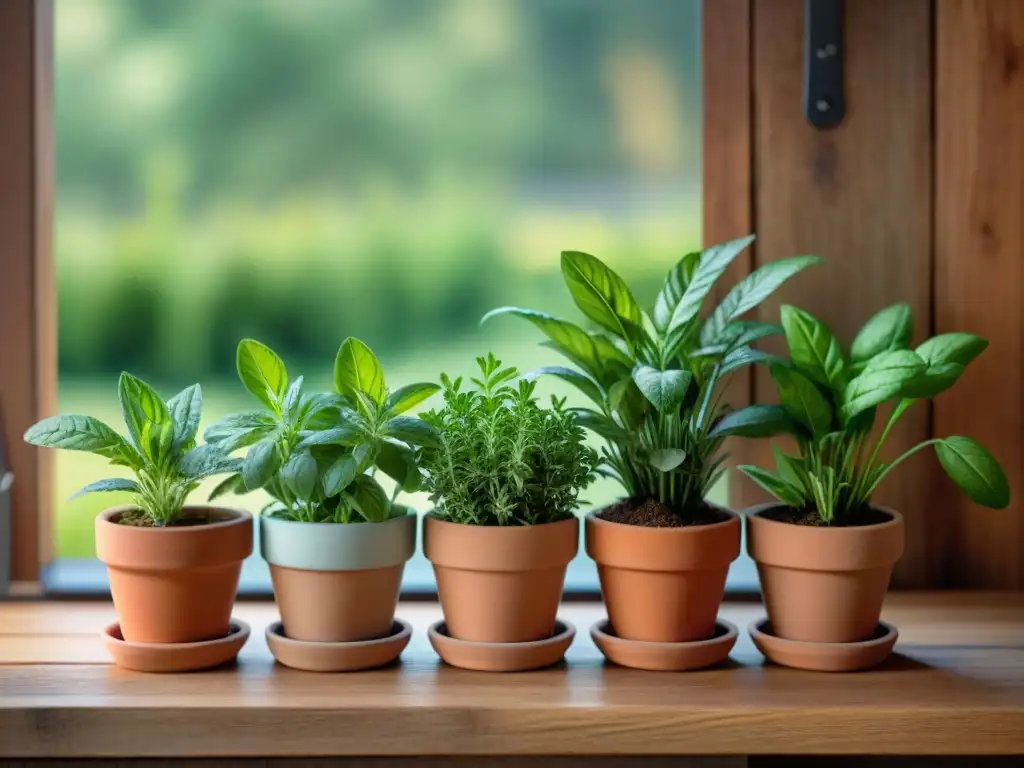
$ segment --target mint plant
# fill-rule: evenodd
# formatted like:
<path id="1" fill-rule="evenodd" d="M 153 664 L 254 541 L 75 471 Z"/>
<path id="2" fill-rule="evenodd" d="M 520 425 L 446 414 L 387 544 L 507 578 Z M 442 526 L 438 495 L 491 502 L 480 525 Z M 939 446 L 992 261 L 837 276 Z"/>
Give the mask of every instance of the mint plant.
<path id="1" fill-rule="evenodd" d="M 444 407 L 424 414 L 422 418 L 437 431 L 438 444 L 421 447 L 421 463 L 426 472 L 425 487 L 435 505 L 435 514 L 450 522 L 479 525 L 528 525 L 559 521 L 573 517 L 580 491 L 591 482 L 598 456 L 585 442 L 585 434 L 562 400 L 553 397 L 550 408 L 539 407 L 534 396 L 536 381 L 521 379 L 515 387 L 510 383 L 520 375 L 515 367 L 502 367 L 501 361 L 492 354 L 477 358 L 482 377 L 470 379 L 476 388 L 463 391 L 461 377 L 453 380 L 443 373 Z"/>
<path id="2" fill-rule="evenodd" d="M 231 415 L 206 430 L 204 439 L 226 451 L 249 448 L 239 470 L 216 488 L 210 498 L 229 492 L 242 493 L 262 488 L 273 498 L 263 512 L 302 522 L 381 522 L 406 511 L 395 503 L 399 492 L 418 490 L 422 478 L 413 446 L 431 445 L 436 439 L 433 429 L 420 419 L 402 414 L 437 392 L 439 386 L 430 382 L 414 384 L 389 392 L 380 363 L 367 345 L 351 337 L 341 344 L 334 366 L 335 393 L 304 393 L 302 376 L 290 382 L 284 362 L 268 346 L 247 338 L 238 346 L 237 367 L 242 384 L 259 400 L 264 409 Z M 394 493 L 389 497 L 375 476 L 378 470 L 395 480 Z"/>
<path id="3" fill-rule="evenodd" d="M 549 366 L 535 372 L 555 376 L 577 387 L 596 407 L 570 409 L 581 424 L 605 438 L 598 473 L 616 479 L 635 500 L 656 499 L 682 520 L 691 522 L 701 516 L 704 498 L 723 470 L 722 438 L 711 430 L 724 409 L 720 401 L 728 375 L 744 366 L 776 359 L 751 347 L 753 341 L 782 331 L 776 324 L 740 319 L 797 272 L 822 261 L 816 256 L 799 256 L 765 264 L 738 282 L 713 311 L 702 317 L 704 302 L 733 259 L 754 239 L 750 236 L 686 255 L 671 269 L 650 314 L 642 310 L 623 279 L 593 255 L 572 251 L 561 253 L 563 278 L 577 307 L 599 328 L 593 332 L 539 311 L 506 306 L 487 313 L 483 321 L 507 313 L 530 321 L 549 338 L 545 345 L 563 354 L 575 367 Z"/>
<path id="4" fill-rule="evenodd" d="M 913 350 L 909 348 L 913 328 L 910 306 L 896 303 L 873 316 L 858 333 L 847 355 L 824 323 L 800 309 L 783 305 L 781 316 L 791 361 L 773 361 L 771 371 L 781 405 L 753 405 L 728 414 L 715 427 L 712 434 L 757 437 L 785 434 L 795 437 L 800 454 L 794 457 L 774 447 L 776 472 L 753 466 L 739 467 L 755 482 L 792 509 L 816 511 L 821 524 L 854 525 L 868 510 L 873 492 L 895 467 L 925 447 L 932 446 L 943 469 L 960 489 L 975 502 L 988 507 L 1005 508 L 1011 495 L 1003 469 L 987 450 L 971 438 L 959 436 L 929 439 L 913 447 L 889 463 L 880 458 L 881 450 L 894 425 L 917 401 L 931 399 L 954 385 L 969 363 L 988 346 L 986 340 L 968 333 L 947 333 L 932 337 Z M 878 407 L 892 402 L 893 408 L 877 441 L 870 438 Z"/>
<path id="5" fill-rule="evenodd" d="M 214 475 L 236 471 L 240 463 L 211 444 L 197 446 L 195 440 L 201 415 L 202 395 L 199 384 L 190 386 L 166 402 L 144 381 L 123 372 L 119 378 L 118 397 L 130 439 L 126 439 L 100 420 L 84 415 L 59 415 L 42 420 L 28 429 L 24 436 L 25 441 L 36 446 L 91 452 L 108 459 L 112 465 L 126 467 L 134 473 L 136 479 L 114 478 L 90 483 L 72 497 L 94 492 L 129 491 L 140 514 L 123 516 L 123 521 L 160 527 L 173 525 L 178 518 L 189 494 L 198 487 L 200 480 Z"/>

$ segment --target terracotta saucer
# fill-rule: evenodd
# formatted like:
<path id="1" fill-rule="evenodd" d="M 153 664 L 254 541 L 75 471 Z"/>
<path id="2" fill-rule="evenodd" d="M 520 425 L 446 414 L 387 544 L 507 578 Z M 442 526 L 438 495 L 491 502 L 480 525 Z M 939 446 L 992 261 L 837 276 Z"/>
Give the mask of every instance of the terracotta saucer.
<path id="1" fill-rule="evenodd" d="M 395 661 L 408 644 L 412 633 L 412 625 L 400 619 L 395 619 L 391 633 L 386 637 L 362 641 L 340 642 L 321 642 L 296 640 L 283 635 L 283 623 L 279 620 L 267 627 L 265 637 L 273 657 L 281 664 L 295 669 L 317 672 L 342 672 L 364 670 L 382 666 Z"/>
<path id="2" fill-rule="evenodd" d="M 105 644 L 115 663 L 120 667 L 141 672 L 167 673 L 203 670 L 224 664 L 234 659 L 250 635 L 250 626 L 242 620 L 232 619 L 226 637 L 200 642 L 164 644 L 128 642 L 124 640 L 118 622 L 107 626 L 103 632 Z"/>
<path id="3" fill-rule="evenodd" d="M 898 637 L 898 632 L 894 626 L 880 621 L 872 638 L 864 641 L 849 643 L 830 643 L 795 641 L 777 637 L 771 634 L 771 627 L 766 617 L 749 624 L 749 632 L 756 647 L 768 659 L 783 666 L 814 671 L 831 672 L 848 672 L 862 670 L 878 665 L 890 655 Z"/>
<path id="4" fill-rule="evenodd" d="M 446 634 L 447 628 L 443 621 L 436 622 L 429 628 L 428 635 L 431 645 L 444 662 L 452 666 L 478 671 L 507 672 L 533 670 L 553 665 L 562 659 L 576 632 L 575 626 L 569 622 L 558 619 L 555 624 L 553 635 L 543 640 L 513 643 L 493 643 L 466 641 L 453 638 Z"/>
<path id="5" fill-rule="evenodd" d="M 593 625 L 590 630 L 593 641 L 609 661 L 625 667 L 655 671 L 684 671 L 700 669 L 722 662 L 727 658 L 738 637 L 738 630 L 732 623 L 719 619 L 716 623 L 714 636 L 706 640 L 672 643 L 629 640 L 617 637 L 613 632 L 609 620 L 605 619 Z"/>

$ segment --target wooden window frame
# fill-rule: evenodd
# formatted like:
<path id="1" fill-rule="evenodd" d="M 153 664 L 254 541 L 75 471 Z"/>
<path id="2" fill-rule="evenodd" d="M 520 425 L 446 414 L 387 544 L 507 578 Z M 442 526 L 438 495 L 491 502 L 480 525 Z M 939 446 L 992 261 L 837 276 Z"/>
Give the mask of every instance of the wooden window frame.
<path id="1" fill-rule="evenodd" d="M 767 260 L 807 251 L 824 254 L 830 266 L 791 283 L 782 293 L 828 319 L 842 336 L 884 303 L 907 299 L 916 310 L 920 334 L 964 329 L 988 337 L 993 344 L 955 390 L 901 424 L 892 441 L 898 446 L 935 434 L 968 433 L 984 442 L 1006 466 L 1015 499 L 1008 511 L 984 513 L 955 493 L 935 466 L 916 460 L 881 498 L 902 510 L 908 521 L 907 550 L 894 578 L 897 587 L 1024 588 L 1024 507 L 1021 503 L 1022 447 L 1024 223 L 1024 3 L 1016 0 L 863 0 L 846 4 L 848 117 L 833 131 L 815 131 L 799 113 L 802 0 L 703 0 L 702 45 L 704 92 L 703 233 L 708 244 L 755 231 L 758 244 L 731 266 L 726 286 Z M 14 475 L 12 532 L 9 542 L 12 581 L 35 584 L 52 558 L 53 453 L 26 446 L 20 436 L 36 420 L 55 411 L 57 380 L 57 325 L 53 262 L 53 0 L 5 0 L 0 7 L 0 427 Z M 731 395 L 736 405 L 772 395 L 764 375 L 751 371 L 737 378 Z M 737 509 L 761 499 L 738 477 L 732 491 Z M 741 460 L 764 460 L 764 447 L 740 442 L 732 450 Z M 761 311 L 766 318 L 776 311 L 778 300 Z M 995 296 L 1003 314 L 986 308 Z M 976 406 L 984 401 L 996 416 Z"/>

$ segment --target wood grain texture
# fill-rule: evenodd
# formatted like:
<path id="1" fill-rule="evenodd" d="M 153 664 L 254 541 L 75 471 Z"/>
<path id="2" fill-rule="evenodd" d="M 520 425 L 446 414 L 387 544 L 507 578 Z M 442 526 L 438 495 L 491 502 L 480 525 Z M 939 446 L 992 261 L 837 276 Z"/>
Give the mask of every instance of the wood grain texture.
<path id="1" fill-rule="evenodd" d="M 820 132 L 806 122 L 801 104 L 803 0 L 759 0 L 754 5 L 754 174 L 758 264 L 809 252 L 826 258 L 826 265 L 805 271 L 790 281 L 759 312 L 762 320 L 777 321 L 780 302 L 795 303 L 828 323 L 841 342 L 848 345 L 863 322 L 876 311 L 896 301 L 908 301 L 914 311 L 917 341 L 929 336 L 931 303 L 931 8 L 930 0 L 861 0 L 846 3 L 845 34 L 847 115 L 837 128 Z M 939 523 L 923 492 L 935 479 L 937 469 L 924 454 L 908 461 L 878 492 L 877 501 L 900 510 L 907 520 L 907 546 L 893 579 L 900 587 L 924 587 L 931 576 L 929 542 Z M 887 442 L 890 459 L 929 435 L 929 406 L 920 404 L 906 414 Z M 762 402 L 777 402 L 767 370 L 755 371 L 755 397 Z M 756 451 L 758 465 L 772 466 L 769 445 L 759 441 Z M 747 484 L 741 485 L 743 507 L 764 498 Z"/>
<path id="2" fill-rule="evenodd" d="M 13 488 L 12 579 L 26 581 L 38 580 L 40 560 L 49 558 L 49 536 L 40 536 L 39 519 L 48 520 L 51 511 L 53 486 L 53 457 L 22 442 L 24 430 L 54 406 L 56 387 L 55 305 L 50 246 L 52 223 L 52 133 L 50 129 L 50 3 L 46 0 L 12 0 L 0 4 L 0 149 L 0 263 L 0 423 L 15 481 Z"/>
<path id="3" fill-rule="evenodd" d="M 1024 138 L 1024 4 L 1018 0 L 944 0 L 936 5 L 936 332 L 967 331 L 990 339 L 990 348 L 974 362 L 954 388 L 936 400 L 933 426 L 936 436 L 967 435 L 979 440 L 1001 461 L 1009 476 L 1013 501 L 1009 510 L 985 510 L 967 500 L 944 476 L 940 481 L 944 503 L 938 511 L 955 522 L 944 565 L 945 583 L 956 586 L 1018 588 L 1024 586 L 1024 432 L 1022 397 L 1024 390 Z"/>
<path id="4" fill-rule="evenodd" d="M 721 755 L 770 754 L 1012 754 L 1024 752 L 1024 596 L 1017 594 L 909 594 L 892 595 L 884 615 L 902 631 L 896 655 L 878 671 L 842 676 L 801 672 L 766 665 L 743 632 L 729 663 L 717 669 L 678 675 L 641 672 L 604 664 L 586 631 L 603 613 L 600 605 L 564 605 L 561 614 L 580 630 L 564 664 L 535 673 L 493 674 L 467 672 L 442 665 L 430 650 L 425 629 L 439 614 L 431 604 L 402 604 L 399 614 L 414 624 L 415 632 L 401 664 L 381 670 L 345 675 L 302 673 L 275 665 L 266 648 L 262 629 L 277 616 L 273 604 L 237 605 L 237 615 L 253 625 L 253 635 L 235 667 L 188 675 L 144 675 L 115 668 L 105 662 L 97 631 L 114 613 L 106 604 L 11 604 L 0 606 L 0 758 L 140 757 L 266 757 L 352 755 L 603 755 L 658 754 Z M 743 628 L 761 612 L 760 605 L 726 605 L 722 615 Z"/>

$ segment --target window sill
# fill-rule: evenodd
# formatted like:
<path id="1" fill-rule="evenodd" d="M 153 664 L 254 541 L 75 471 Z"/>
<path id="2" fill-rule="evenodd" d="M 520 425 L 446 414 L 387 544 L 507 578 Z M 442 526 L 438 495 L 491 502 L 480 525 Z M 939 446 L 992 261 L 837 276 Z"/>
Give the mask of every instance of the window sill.
<path id="1" fill-rule="evenodd" d="M 107 603 L 13 603 L 0 606 L 0 758 L 245 756 L 575 754 L 1013 754 L 1024 752 L 1024 595 L 1003 593 L 892 594 L 884 613 L 902 632 L 895 656 L 877 671 L 852 675 L 815 674 L 766 666 L 743 632 L 726 667 L 694 673 L 666 674 L 640 672 L 604 664 L 586 629 L 604 613 L 601 605 L 563 604 L 561 616 L 575 623 L 579 632 L 563 666 L 520 675 L 475 673 L 442 666 L 429 647 L 425 627 L 440 614 L 436 605 L 402 603 L 398 613 L 416 627 L 400 665 L 375 671 L 342 675 L 301 673 L 273 664 L 262 631 L 277 615 L 272 603 L 240 603 L 236 615 L 252 624 L 253 633 L 236 667 L 191 675 L 142 675 L 111 666 L 98 632 L 114 615 Z M 761 613 L 761 605 L 728 603 L 722 615 L 742 628 Z"/>

